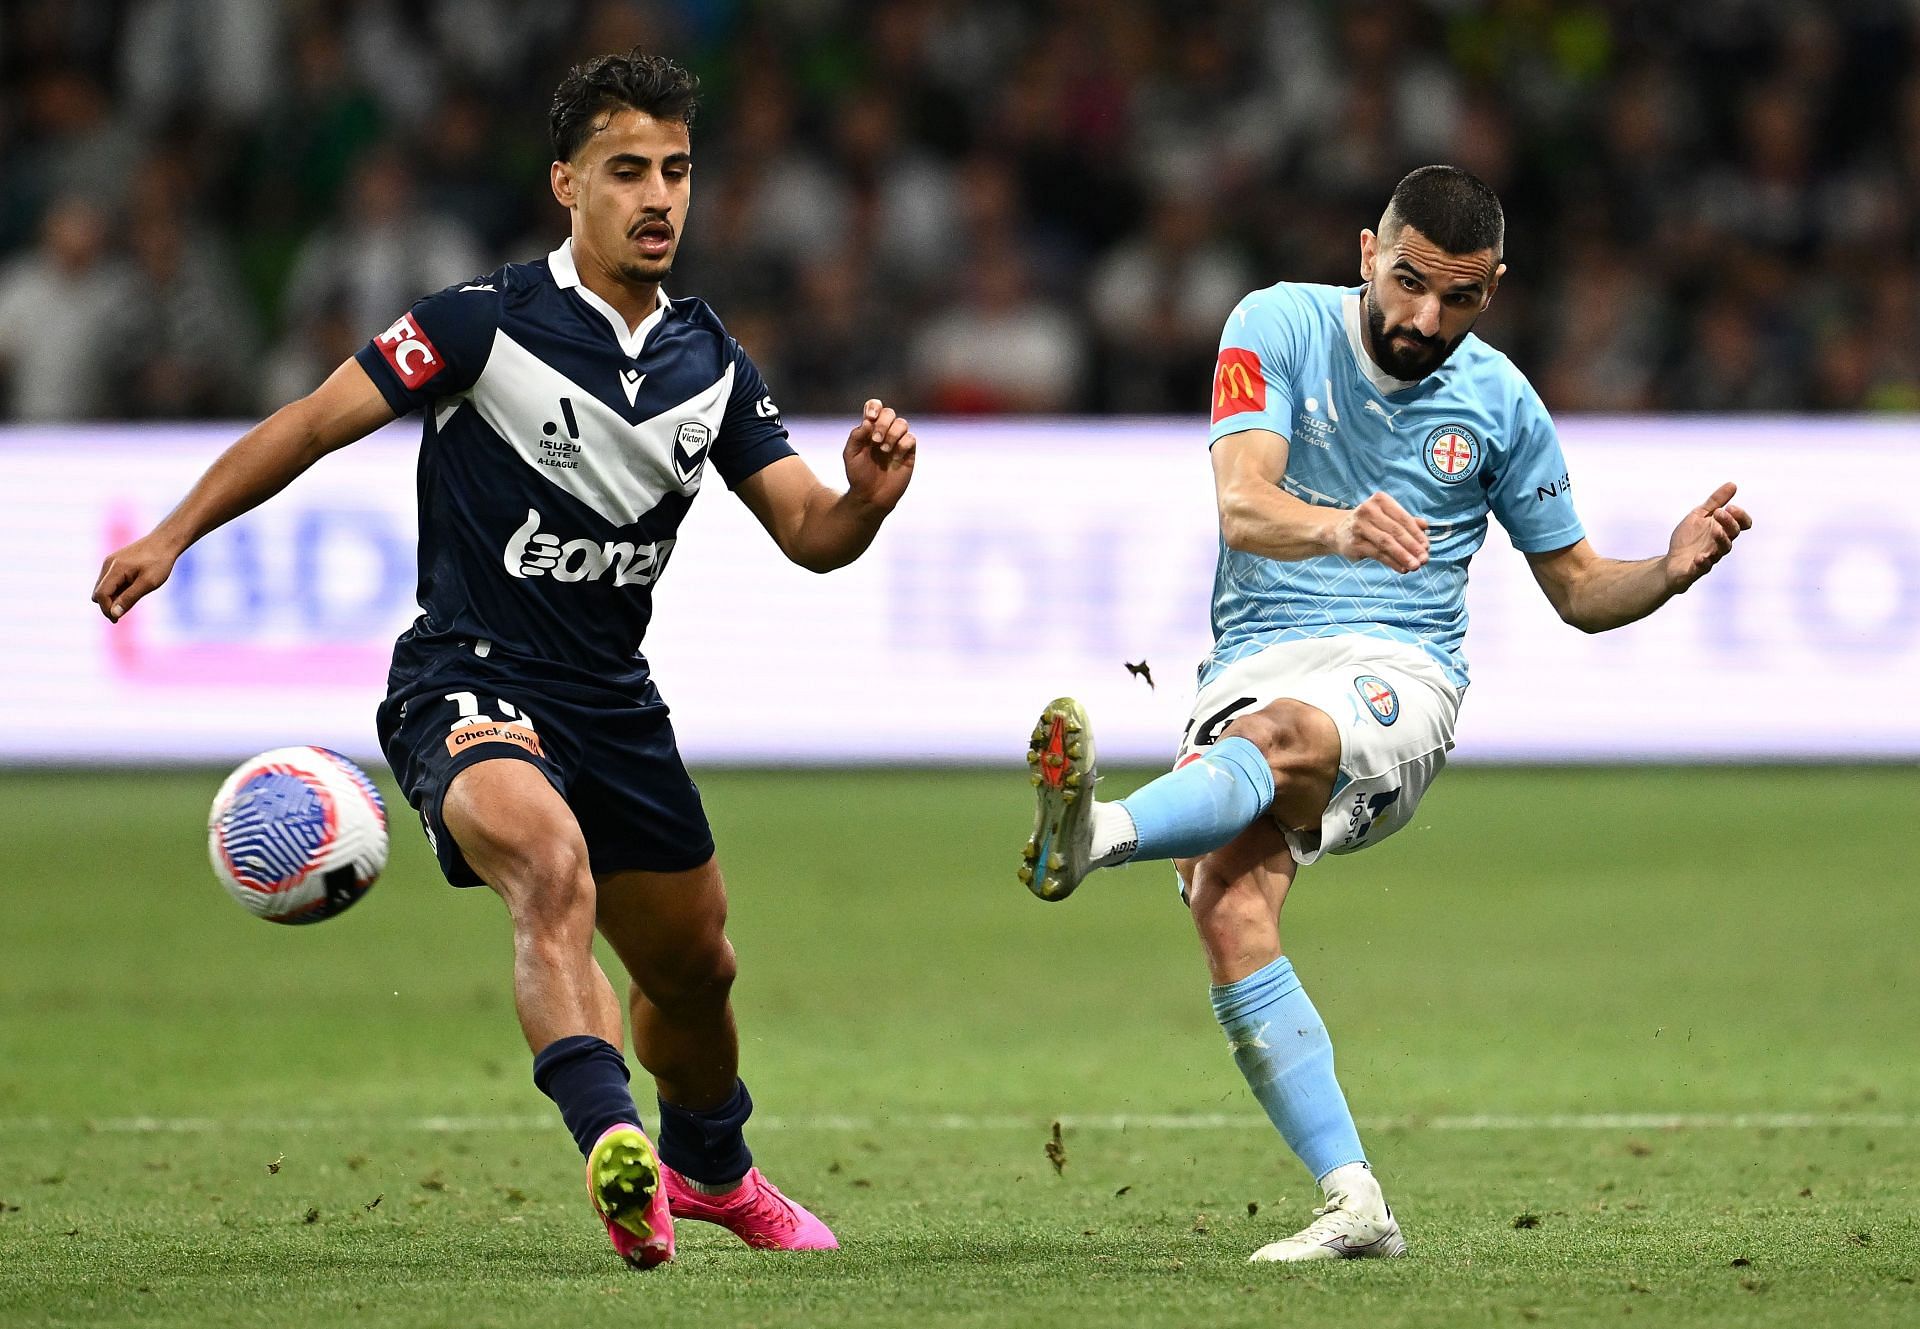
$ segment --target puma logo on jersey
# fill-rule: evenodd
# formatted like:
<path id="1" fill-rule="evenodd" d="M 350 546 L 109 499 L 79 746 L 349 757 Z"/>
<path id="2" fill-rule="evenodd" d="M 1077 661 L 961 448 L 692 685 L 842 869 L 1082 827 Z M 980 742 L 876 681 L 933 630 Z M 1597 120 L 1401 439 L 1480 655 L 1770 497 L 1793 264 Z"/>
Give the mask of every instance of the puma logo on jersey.
<path id="1" fill-rule="evenodd" d="M 671 538 L 652 543 L 604 542 L 581 538 L 562 542 L 560 537 L 540 530 L 541 514 L 530 507 L 526 519 L 509 540 L 502 560 L 507 573 L 518 580 L 547 575 L 560 582 L 599 581 L 611 570 L 614 586 L 649 585 L 660 576 L 675 541 Z"/>

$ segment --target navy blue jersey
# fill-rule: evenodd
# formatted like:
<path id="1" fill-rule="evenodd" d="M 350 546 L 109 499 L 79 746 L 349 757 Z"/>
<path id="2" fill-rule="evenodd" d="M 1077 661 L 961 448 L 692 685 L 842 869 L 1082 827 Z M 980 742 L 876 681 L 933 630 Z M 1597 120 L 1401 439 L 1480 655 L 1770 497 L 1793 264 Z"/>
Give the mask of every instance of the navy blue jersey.
<path id="1" fill-rule="evenodd" d="M 645 679 L 639 648 L 651 615 L 652 592 L 710 460 L 730 489 L 791 451 L 784 426 L 755 365 L 698 298 L 667 299 L 635 330 L 579 281 L 569 241 L 541 261 L 517 264 L 427 297 L 355 355 L 395 412 L 425 414 L 419 468 L 419 617 L 402 643 L 474 642 L 481 651 L 548 666 L 556 676 L 623 686 Z"/>

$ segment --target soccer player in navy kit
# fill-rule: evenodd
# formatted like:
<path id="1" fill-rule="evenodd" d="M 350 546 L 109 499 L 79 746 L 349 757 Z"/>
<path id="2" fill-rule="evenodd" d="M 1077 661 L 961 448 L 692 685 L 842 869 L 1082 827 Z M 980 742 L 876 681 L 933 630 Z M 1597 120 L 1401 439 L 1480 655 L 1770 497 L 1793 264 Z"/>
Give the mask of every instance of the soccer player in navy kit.
<path id="1" fill-rule="evenodd" d="M 415 409 L 425 416 L 419 475 L 421 616 L 398 641 L 378 725 L 380 741 L 452 884 L 491 886 L 513 917 L 515 1001 L 540 1088 L 553 1098 L 588 1163 L 589 1192 L 617 1251 L 637 1268 L 671 1259 L 674 1215 L 719 1223 L 760 1249 L 832 1249 L 833 1233 L 759 1174 L 742 1134 L 752 1103 L 738 1075 L 738 1041 L 728 995 L 736 966 L 724 929 L 726 901 L 706 820 L 639 646 L 679 524 L 710 467 L 735 490 L 792 562 L 822 573 L 857 559 L 908 487 L 917 445 L 905 419 L 871 399 L 844 450 L 847 492 L 829 490 L 794 453 L 758 370 L 703 302 L 662 292 L 688 214 L 695 79 L 669 61 L 637 52 L 602 57 L 571 70 L 553 100 L 551 189 L 571 216 L 571 238 L 543 260 L 507 267 L 422 299 L 308 397 L 284 407 L 228 449 L 156 530 L 106 559 L 93 598 L 113 622 L 164 581 L 192 541 L 269 498 L 320 457 Z M 658 1152 L 641 1130 L 621 1051 L 621 1005 L 591 951 L 596 925 L 628 968 L 634 1052 L 654 1078 L 662 1117 Z"/>

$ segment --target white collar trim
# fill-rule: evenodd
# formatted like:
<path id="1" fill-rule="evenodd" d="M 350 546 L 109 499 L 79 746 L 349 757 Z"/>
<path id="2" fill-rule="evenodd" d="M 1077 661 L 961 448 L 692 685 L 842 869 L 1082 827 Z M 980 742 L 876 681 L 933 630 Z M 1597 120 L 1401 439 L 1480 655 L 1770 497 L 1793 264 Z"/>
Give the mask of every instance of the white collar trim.
<path id="1" fill-rule="evenodd" d="M 1344 323 L 1352 352 L 1357 363 L 1376 390 L 1386 395 L 1405 391 L 1416 386 L 1422 380 L 1403 380 L 1390 375 L 1376 363 L 1366 348 L 1361 321 L 1362 296 L 1360 292 L 1350 291 L 1343 301 Z"/>
<path id="2" fill-rule="evenodd" d="M 636 327 L 629 329 L 624 317 L 610 304 L 581 282 L 572 251 L 572 241 L 571 236 L 548 255 L 550 271 L 558 287 L 563 290 L 573 290 L 605 319 L 624 353 L 630 358 L 638 358 L 650 333 L 659 325 L 668 307 L 668 298 L 663 287 L 657 290 L 657 301 L 654 310 Z"/>

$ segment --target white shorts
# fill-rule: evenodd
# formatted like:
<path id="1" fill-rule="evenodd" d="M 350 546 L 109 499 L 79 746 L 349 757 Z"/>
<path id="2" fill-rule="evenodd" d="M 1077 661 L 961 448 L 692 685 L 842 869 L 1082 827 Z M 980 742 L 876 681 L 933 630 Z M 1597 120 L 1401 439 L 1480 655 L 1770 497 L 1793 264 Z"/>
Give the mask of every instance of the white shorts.
<path id="1" fill-rule="evenodd" d="M 1317 834 L 1281 827 L 1297 862 L 1306 866 L 1325 853 L 1349 853 L 1383 840 L 1408 823 L 1451 748 L 1460 697 L 1435 661 L 1417 647 L 1353 635 L 1281 642 L 1232 663 L 1198 692 L 1174 767 L 1198 758 L 1236 717 L 1285 698 L 1313 705 L 1331 718 L 1342 740 L 1339 772 Z"/>

